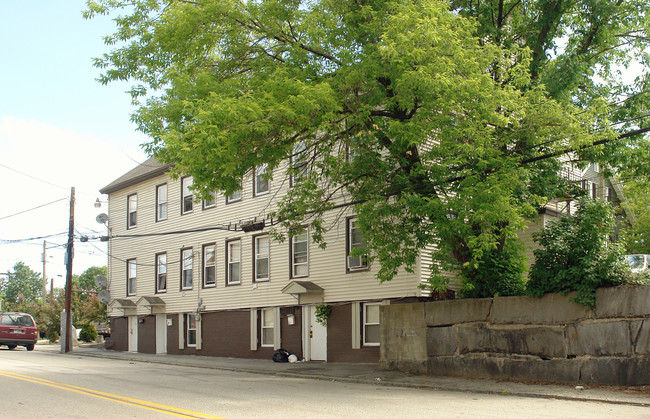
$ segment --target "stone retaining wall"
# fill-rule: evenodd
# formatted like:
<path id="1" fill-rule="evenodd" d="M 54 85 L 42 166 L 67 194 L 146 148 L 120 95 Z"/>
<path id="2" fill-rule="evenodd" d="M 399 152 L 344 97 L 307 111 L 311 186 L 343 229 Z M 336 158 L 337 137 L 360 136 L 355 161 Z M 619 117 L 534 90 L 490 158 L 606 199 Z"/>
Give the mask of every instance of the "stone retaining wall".
<path id="1" fill-rule="evenodd" d="M 466 299 L 423 303 L 393 304 L 381 307 L 381 343 L 380 366 L 386 369 L 394 369 L 434 375 L 550 382 L 617 385 L 650 385 L 650 286 L 602 288 L 597 293 L 595 311 L 569 301 L 570 295 L 548 294 L 541 298 L 525 297 L 500 297 L 485 299 Z"/>

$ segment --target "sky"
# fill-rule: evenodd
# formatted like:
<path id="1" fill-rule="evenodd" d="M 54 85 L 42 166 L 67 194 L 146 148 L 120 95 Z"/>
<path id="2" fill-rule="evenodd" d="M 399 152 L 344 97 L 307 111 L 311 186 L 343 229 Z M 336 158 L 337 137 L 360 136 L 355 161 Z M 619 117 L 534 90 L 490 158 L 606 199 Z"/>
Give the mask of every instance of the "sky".
<path id="1" fill-rule="evenodd" d="M 92 59 L 110 51 L 101 38 L 113 32 L 114 26 L 110 16 L 85 20 L 82 16 L 86 0 L 0 0 L 0 273 L 12 271 L 16 262 L 25 262 L 34 272 L 42 273 L 43 242 L 46 242 L 46 278 L 54 280 L 55 287 L 64 287 L 66 271 L 64 253 L 69 223 L 71 187 L 75 188 L 75 231 L 73 273 L 80 274 L 90 266 L 105 266 L 107 262 L 106 245 L 97 238 L 107 234 L 106 227 L 96 221 L 97 214 L 107 211 L 106 202 L 98 209 L 94 207 L 95 200 L 106 201 L 107 197 L 98 193 L 100 189 L 147 158 L 140 145 L 149 140 L 129 120 L 133 111 L 127 91 L 131 84 L 122 83 L 103 86 L 95 80 L 101 72 L 92 66 Z M 79 241 L 81 234 L 91 238 L 85 244 Z"/>

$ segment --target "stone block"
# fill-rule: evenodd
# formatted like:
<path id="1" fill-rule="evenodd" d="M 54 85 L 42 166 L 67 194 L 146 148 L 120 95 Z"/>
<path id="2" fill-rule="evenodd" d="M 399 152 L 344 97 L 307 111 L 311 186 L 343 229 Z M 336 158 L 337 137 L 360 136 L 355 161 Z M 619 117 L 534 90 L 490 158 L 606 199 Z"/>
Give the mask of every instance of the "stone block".
<path id="1" fill-rule="evenodd" d="M 647 320 L 632 322 L 630 326 L 634 348 L 634 353 L 637 355 L 646 356 L 650 355 L 650 319 Z"/>
<path id="2" fill-rule="evenodd" d="M 580 373 L 581 361 L 576 359 L 561 359 L 545 360 L 539 359 L 535 360 L 531 359 L 526 360 L 518 359 L 513 359 L 504 361 L 502 372 L 503 376 L 516 381 L 530 381 L 552 383 L 578 383 L 580 378 Z"/>
<path id="3" fill-rule="evenodd" d="M 401 360 L 426 361 L 427 355 L 426 327 L 424 323 L 424 303 L 410 303 L 408 304 L 393 304 L 381 307 L 381 319 L 380 330 L 382 341 L 380 352 L 380 356 L 382 360 Z"/>
<path id="4" fill-rule="evenodd" d="M 487 321 L 492 305 L 492 298 L 485 298 L 483 299 L 465 299 L 442 301 L 425 303 L 425 321 L 427 326 L 445 326 L 462 323 L 481 321 Z"/>
<path id="5" fill-rule="evenodd" d="M 400 371 L 413 374 L 427 374 L 428 370 L 428 360 L 420 361 L 404 361 L 384 360 L 380 360 L 378 364 L 379 369 L 384 370 L 393 370 Z"/>
<path id="6" fill-rule="evenodd" d="M 630 356 L 632 352 L 629 323 L 625 321 L 613 321 L 609 322 L 590 322 L 567 326 L 567 335 L 568 355 L 577 356 Z"/>
<path id="7" fill-rule="evenodd" d="M 465 354 L 489 352 L 493 352 L 491 344 L 490 331 L 484 323 L 477 323 L 464 325 L 458 327 L 458 352 L 460 355 Z"/>
<path id="8" fill-rule="evenodd" d="M 585 384 L 613 385 L 620 386 L 633 386 L 650 385 L 650 358 L 591 358 L 583 360 L 581 372 L 581 382 Z"/>
<path id="9" fill-rule="evenodd" d="M 456 357 L 430 357 L 428 364 L 428 374 L 432 375 L 456 377 L 492 379 L 498 379 L 502 378 L 501 368 L 499 360 L 493 358 L 464 356 Z"/>
<path id="10" fill-rule="evenodd" d="M 597 318 L 632 317 L 650 317 L 650 285 L 641 285 L 637 286 L 623 286 L 597 289 L 595 310 Z"/>
<path id="11" fill-rule="evenodd" d="M 431 327 L 427 328 L 427 353 L 429 357 L 434 356 L 450 356 L 455 355 L 458 347 L 458 336 L 457 327 L 453 326 L 446 327 Z"/>
<path id="12" fill-rule="evenodd" d="M 495 297 L 490 318 L 490 321 L 495 324 L 552 324 L 556 325 L 563 324 L 572 323 L 593 317 L 593 311 L 568 299 L 575 294 L 569 294 L 565 296 L 558 294 L 547 294 L 540 298 L 527 296 L 509 297 Z"/>
<path id="13" fill-rule="evenodd" d="M 458 330 L 458 354 L 489 352 L 494 353 L 538 356 L 545 359 L 558 358 L 566 358 L 567 354 L 563 326 L 547 326 L 533 327 L 529 326 L 513 327 L 497 327 L 481 324 L 461 325 Z M 429 352 L 430 356 L 434 354 Z"/>

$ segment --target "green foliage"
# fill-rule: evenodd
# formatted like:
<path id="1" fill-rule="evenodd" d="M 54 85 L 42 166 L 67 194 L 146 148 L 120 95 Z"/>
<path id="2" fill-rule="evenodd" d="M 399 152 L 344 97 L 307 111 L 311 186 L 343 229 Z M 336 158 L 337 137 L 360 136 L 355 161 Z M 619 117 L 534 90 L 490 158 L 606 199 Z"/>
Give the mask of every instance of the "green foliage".
<path id="1" fill-rule="evenodd" d="M 650 178 L 635 178 L 631 177 L 624 180 L 624 191 L 626 199 L 622 204 L 626 213 L 630 215 L 630 224 L 623 227 L 622 235 L 626 244 L 626 252 L 629 254 L 650 254 Z"/>
<path id="2" fill-rule="evenodd" d="M 117 30 L 105 41 L 112 49 L 94 64 L 104 71 L 100 81 L 133 80 L 132 99 L 141 106 L 133 117 L 139 128 L 153 139 L 145 148 L 162 162 L 174 164 L 173 175 L 193 175 L 196 195 L 204 198 L 215 191 L 232 193 L 256 166 L 266 162 L 270 171 L 281 168 L 292 158 L 306 163 L 288 172 L 303 177 L 271 211 L 275 220 L 282 220 L 273 233 L 276 239 L 306 224 L 315 243 L 325 247 L 326 214 L 345 201 L 358 218 L 371 259 L 378 260 L 378 280 L 390 281 L 400 269 L 413 272 L 423 249 L 435 249 L 432 282 L 441 289 L 447 285 L 440 269 L 461 275 L 467 296 L 512 295 L 521 292 L 523 257 L 517 235 L 540 206 L 567 191 L 568 185 L 558 175 L 567 151 L 574 151 L 571 159 L 634 167 L 635 173 L 648 172 L 648 160 L 635 157 L 650 148 L 638 128 L 650 105 L 647 81 L 621 82 L 613 65 L 647 59 L 649 4 L 644 0 L 620 2 L 547 0 L 478 2 L 466 0 L 440 0 L 363 2 L 358 0 L 260 1 L 199 0 L 190 2 L 102 0 L 89 2 L 85 17 L 114 12 Z"/>
<path id="3" fill-rule="evenodd" d="M 52 328 L 48 328 L 46 332 L 46 337 L 50 343 L 55 343 L 59 340 L 60 336 L 57 328 L 57 330 L 56 330 Z"/>
<path id="4" fill-rule="evenodd" d="M 629 272 L 629 268 L 624 260 L 622 244 L 612 242 L 609 238 L 614 228 L 614 218 L 613 211 L 607 202 L 582 199 L 576 216 L 564 215 L 536 235 L 535 240 L 542 248 L 534 251 L 536 260 L 531 269 L 527 290 L 530 295 L 539 297 L 548 292 L 557 292 L 563 294 L 577 290 L 577 294 L 572 300 L 578 303 L 593 308 L 595 303 L 595 295 L 597 287 L 610 286 L 620 284 Z"/>
<path id="5" fill-rule="evenodd" d="M 315 307 L 315 312 L 316 320 L 317 322 L 324 326 L 327 326 L 327 321 L 331 313 L 332 308 L 328 305 L 319 305 Z"/>
<path id="6" fill-rule="evenodd" d="M 97 336 L 97 332 L 94 325 L 91 323 L 85 323 L 83 325 L 78 338 L 85 342 L 92 342 L 96 340 Z"/>
<path id="7" fill-rule="evenodd" d="M 3 289 L 5 309 L 9 309 L 9 307 L 18 307 L 22 304 L 39 301 L 42 297 L 42 280 L 40 274 L 31 270 L 24 262 L 18 262 L 13 266 L 14 271 L 9 273 L 6 279 L 2 279 L 1 289 Z"/>

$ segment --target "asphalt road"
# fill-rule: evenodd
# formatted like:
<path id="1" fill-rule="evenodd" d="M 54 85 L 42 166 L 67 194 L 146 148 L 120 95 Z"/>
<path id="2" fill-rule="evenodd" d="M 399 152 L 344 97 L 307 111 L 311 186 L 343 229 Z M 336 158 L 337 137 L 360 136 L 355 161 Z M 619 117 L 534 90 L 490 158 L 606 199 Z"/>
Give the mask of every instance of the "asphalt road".
<path id="1" fill-rule="evenodd" d="M 139 362 L 68 355 L 50 351 L 7 350 L 3 346 L 0 350 L 0 418 L 143 418 L 174 417 L 275 418 L 465 418 L 650 418 L 650 408 L 615 404 L 442 391 L 437 391 L 315 380 Z"/>

